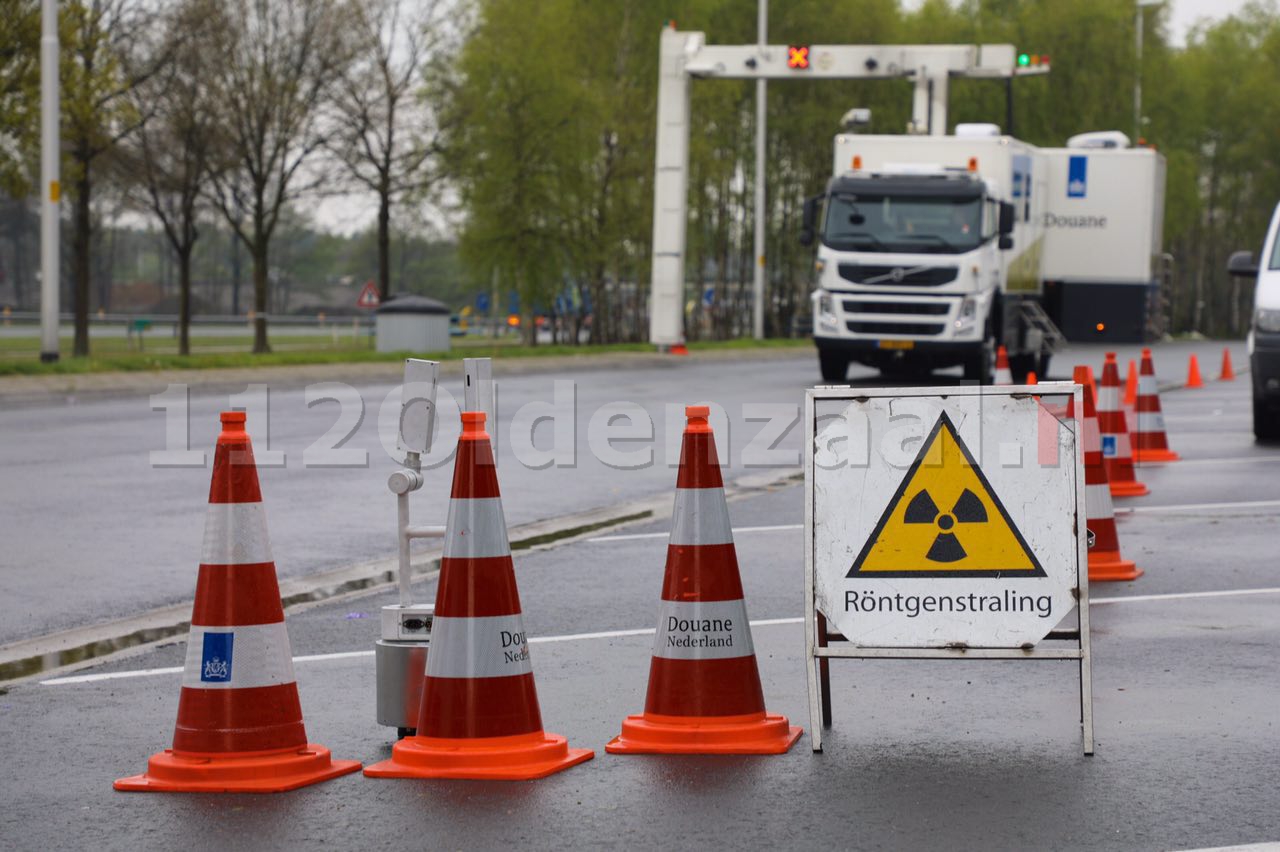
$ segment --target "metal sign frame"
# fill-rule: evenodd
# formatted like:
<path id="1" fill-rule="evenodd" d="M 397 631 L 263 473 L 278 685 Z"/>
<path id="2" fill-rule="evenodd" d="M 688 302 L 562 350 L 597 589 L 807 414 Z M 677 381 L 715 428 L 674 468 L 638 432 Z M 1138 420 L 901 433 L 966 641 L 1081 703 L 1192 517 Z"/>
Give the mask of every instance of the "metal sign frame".
<path id="1" fill-rule="evenodd" d="M 887 393 L 882 389 L 857 389 L 846 386 L 822 386 L 806 390 L 804 413 L 805 442 L 804 465 L 805 495 L 805 618 L 806 670 L 810 715 L 810 736 L 813 752 L 822 752 L 823 730 L 832 726 L 832 709 L 829 666 L 830 659 L 1078 660 L 1080 715 L 1084 755 L 1092 755 L 1094 750 L 1088 598 L 1087 541 L 1083 448 L 1077 439 L 1074 466 L 1077 541 L 1075 610 L 1077 615 L 1076 629 L 1051 630 L 1039 643 L 1050 643 L 1012 648 L 874 648 L 855 646 L 841 635 L 828 629 L 826 616 L 817 610 L 815 564 L 815 498 L 814 479 L 817 400 L 863 400 L 870 396 L 919 397 L 965 397 L 1001 395 L 1071 396 L 1075 412 L 1083 411 L 1082 386 L 1068 382 L 1052 382 L 1032 386 L 921 388 L 899 388 Z M 1084 435 L 1078 418 L 1074 431 L 1078 438 Z"/>

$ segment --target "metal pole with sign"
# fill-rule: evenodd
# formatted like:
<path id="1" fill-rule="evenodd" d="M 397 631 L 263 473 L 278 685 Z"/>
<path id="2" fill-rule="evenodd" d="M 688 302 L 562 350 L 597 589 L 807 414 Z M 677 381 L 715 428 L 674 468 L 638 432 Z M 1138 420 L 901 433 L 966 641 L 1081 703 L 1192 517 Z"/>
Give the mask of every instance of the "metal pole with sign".
<path id="1" fill-rule="evenodd" d="M 822 751 L 822 730 L 833 723 L 829 665 L 831 659 L 1077 660 L 1084 754 L 1093 754 L 1085 486 L 1079 421 L 1066 415 L 1069 400 L 1077 414 L 1082 410 L 1080 385 L 1047 382 L 1037 386 L 914 388 L 819 387 L 806 392 L 805 510 L 806 658 L 813 750 Z"/>

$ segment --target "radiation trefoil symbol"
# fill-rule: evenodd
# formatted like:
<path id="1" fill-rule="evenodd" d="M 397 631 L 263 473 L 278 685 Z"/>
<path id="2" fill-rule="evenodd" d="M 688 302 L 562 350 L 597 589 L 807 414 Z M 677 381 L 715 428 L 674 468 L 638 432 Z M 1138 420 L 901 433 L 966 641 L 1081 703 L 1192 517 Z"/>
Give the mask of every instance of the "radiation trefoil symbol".
<path id="1" fill-rule="evenodd" d="M 920 451 L 846 576 L 851 577 L 1044 577 L 1046 573 L 961 438 L 945 411 L 922 443 Z"/>

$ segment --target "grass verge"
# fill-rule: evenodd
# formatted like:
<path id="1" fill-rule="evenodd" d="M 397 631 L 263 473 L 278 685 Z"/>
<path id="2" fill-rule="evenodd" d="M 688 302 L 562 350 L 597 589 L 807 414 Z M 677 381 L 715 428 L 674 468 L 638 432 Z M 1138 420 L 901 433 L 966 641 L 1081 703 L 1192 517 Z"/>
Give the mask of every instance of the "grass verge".
<path id="1" fill-rule="evenodd" d="M 108 352 L 83 358 L 66 357 L 54 363 L 43 363 L 33 359 L 0 360 L 0 376 L 78 374 L 112 372 L 137 372 L 186 369 L 216 369 L 346 363 L 396 362 L 410 355 L 444 361 L 468 357 L 519 358 L 563 356 L 579 356 L 623 352 L 653 352 L 655 347 L 646 343 L 631 343 L 581 346 L 557 345 L 520 346 L 501 342 L 467 341 L 448 352 L 422 353 L 381 353 L 365 348 L 326 348 L 286 350 L 256 355 L 245 352 L 196 353 L 188 356 L 157 352 Z M 761 341 L 749 340 L 711 341 L 688 344 L 691 351 L 739 350 L 812 346 L 807 339 L 778 339 Z M 287 345 L 287 337 L 281 343 Z"/>

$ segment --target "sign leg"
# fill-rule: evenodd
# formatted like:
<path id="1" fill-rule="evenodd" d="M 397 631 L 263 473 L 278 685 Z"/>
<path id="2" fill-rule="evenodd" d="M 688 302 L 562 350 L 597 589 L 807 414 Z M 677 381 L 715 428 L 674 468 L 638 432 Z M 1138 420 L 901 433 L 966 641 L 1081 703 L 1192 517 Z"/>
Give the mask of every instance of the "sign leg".
<path id="1" fill-rule="evenodd" d="M 830 659 L 822 656 L 819 661 L 820 692 L 822 716 L 822 724 L 824 728 L 830 729 L 832 725 L 832 708 L 829 667 Z M 817 617 L 818 647 L 823 648 L 827 647 L 828 642 L 827 627 L 825 616 L 818 612 Z"/>

